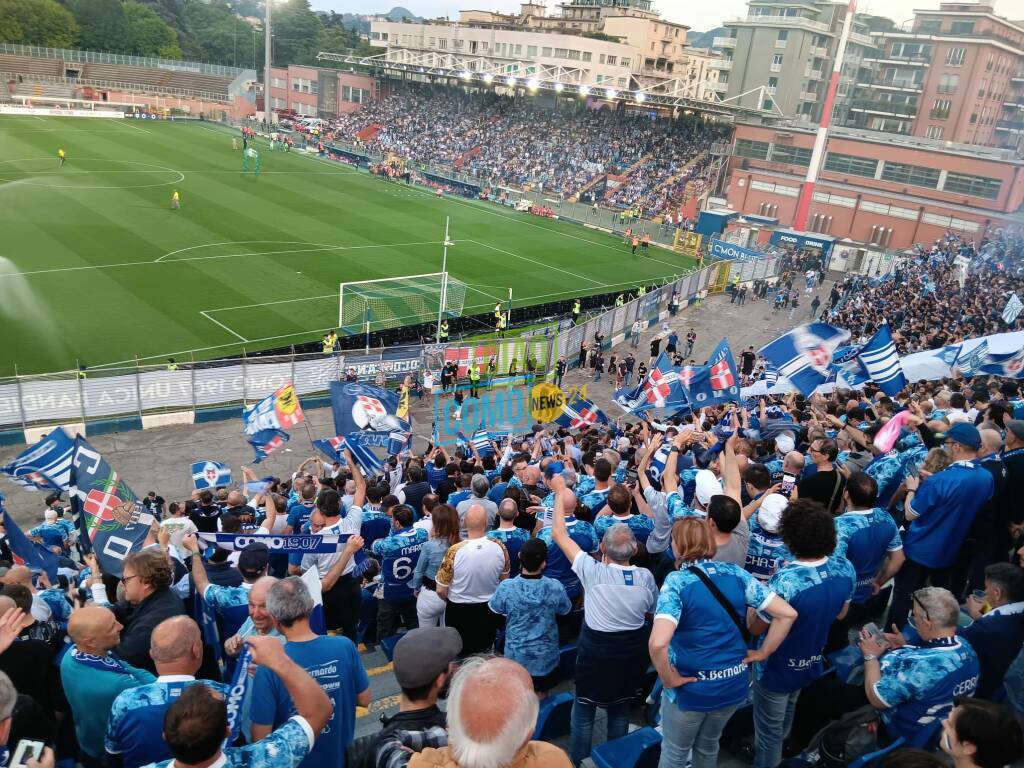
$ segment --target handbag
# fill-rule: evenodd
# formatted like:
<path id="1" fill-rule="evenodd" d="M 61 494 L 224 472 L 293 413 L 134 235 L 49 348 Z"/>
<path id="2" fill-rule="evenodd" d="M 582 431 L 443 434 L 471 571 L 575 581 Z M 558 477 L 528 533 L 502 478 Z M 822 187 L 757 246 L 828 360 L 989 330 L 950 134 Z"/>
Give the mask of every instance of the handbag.
<path id="1" fill-rule="evenodd" d="M 749 646 L 751 639 L 751 635 L 746 625 L 741 619 L 732 605 L 707 575 L 704 571 L 695 566 L 691 565 L 686 569 L 699 578 L 717 601 L 730 617 L 740 632 L 745 644 Z"/>

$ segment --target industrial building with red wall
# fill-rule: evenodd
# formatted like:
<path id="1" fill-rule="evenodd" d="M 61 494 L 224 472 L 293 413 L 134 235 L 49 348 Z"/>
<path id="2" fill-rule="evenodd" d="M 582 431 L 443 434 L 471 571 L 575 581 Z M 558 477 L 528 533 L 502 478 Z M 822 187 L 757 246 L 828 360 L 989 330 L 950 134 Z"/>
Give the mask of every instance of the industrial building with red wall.
<path id="1" fill-rule="evenodd" d="M 832 128 L 819 179 L 811 204 L 807 229 L 853 243 L 872 244 L 884 249 L 901 249 L 933 240 L 951 230 L 979 239 L 989 229 L 1011 225 L 1024 226 L 1024 158 L 1010 151 L 848 128 Z M 799 192 L 810 162 L 815 136 L 813 129 L 737 124 L 725 193 L 729 207 L 741 213 L 776 218 L 782 226 L 792 226 Z"/>

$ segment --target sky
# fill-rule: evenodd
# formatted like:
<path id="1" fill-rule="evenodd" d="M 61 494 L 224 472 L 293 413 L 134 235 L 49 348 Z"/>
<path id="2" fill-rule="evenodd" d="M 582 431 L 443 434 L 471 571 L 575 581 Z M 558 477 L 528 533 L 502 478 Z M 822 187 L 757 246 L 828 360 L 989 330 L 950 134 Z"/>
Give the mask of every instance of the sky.
<path id="1" fill-rule="evenodd" d="M 365 13 L 385 12 L 396 5 L 405 7 L 417 15 L 427 17 L 446 16 L 456 18 L 460 9 L 500 10 L 506 12 L 518 9 L 520 0 L 310 0 L 315 10 L 332 10 Z M 717 0 L 713 2 L 697 2 L 693 0 L 655 0 L 654 5 L 668 20 L 684 23 L 696 31 L 706 31 L 719 26 L 727 18 L 746 14 L 746 0 Z M 913 8 L 937 8 L 940 0 L 858 0 L 858 11 L 886 16 L 900 23 L 913 19 Z M 1013 16 L 1017 18 L 1024 17 L 1021 0 L 996 0 L 996 13 L 1009 16 L 1011 7 L 1016 6 Z M 549 8 L 554 9 L 558 0 L 548 0 Z"/>

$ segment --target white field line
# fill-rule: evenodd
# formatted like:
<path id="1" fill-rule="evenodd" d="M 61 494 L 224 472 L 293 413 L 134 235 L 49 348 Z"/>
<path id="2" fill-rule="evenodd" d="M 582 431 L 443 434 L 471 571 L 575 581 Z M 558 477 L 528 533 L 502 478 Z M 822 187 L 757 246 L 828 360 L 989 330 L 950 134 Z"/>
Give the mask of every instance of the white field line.
<path id="1" fill-rule="evenodd" d="M 503 254 L 529 262 L 542 267 L 560 272 L 578 279 L 586 281 L 596 285 L 602 285 L 601 283 L 585 276 L 526 257 L 476 240 L 467 240 L 467 242 L 471 242 L 482 247 L 488 248 Z"/>
<path id="2" fill-rule="evenodd" d="M 235 336 L 243 342 L 249 343 L 249 340 L 239 334 L 226 325 L 207 314 L 205 311 L 200 311 L 199 313 L 208 320 Z"/>
<path id="3" fill-rule="evenodd" d="M 122 125 L 148 134 L 152 134 L 152 132 L 148 130 L 135 125 L 128 119 L 122 119 L 120 120 L 115 120 L 114 123 L 116 125 Z"/>

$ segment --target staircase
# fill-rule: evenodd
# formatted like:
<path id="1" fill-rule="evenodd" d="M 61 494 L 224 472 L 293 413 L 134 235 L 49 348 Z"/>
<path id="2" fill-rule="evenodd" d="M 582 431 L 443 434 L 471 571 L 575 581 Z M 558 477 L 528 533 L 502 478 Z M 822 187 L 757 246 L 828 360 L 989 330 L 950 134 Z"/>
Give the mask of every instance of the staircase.
<path id="1" fill-rule="evenodd" d="M 649 192 L 646 198 L 651 198 L 655 196 L 664 189 L 668 188 L 675 184 L 692 168 L 703 160 L 708 155 L 707 151 L 703 151 L 695 156 L 677 173 L 657 186 Z M 693 182 L 688 182 L 684 190 L 682 200 L 680 204 L 684 204 L 689 199 Z M 660 215 L 654 218 L 656 222 L 660 222 L 664 217 Z M 668 208 L 671 208 L 673 200 L 670 199 Z"/>

